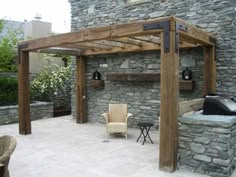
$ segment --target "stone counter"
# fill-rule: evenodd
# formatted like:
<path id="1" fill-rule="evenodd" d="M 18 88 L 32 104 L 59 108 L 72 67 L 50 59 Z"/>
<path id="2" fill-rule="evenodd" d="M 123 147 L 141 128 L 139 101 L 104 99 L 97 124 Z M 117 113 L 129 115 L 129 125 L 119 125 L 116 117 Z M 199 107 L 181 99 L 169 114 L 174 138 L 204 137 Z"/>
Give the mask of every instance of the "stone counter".
<path id="1" fill-rule="evenodd" d="M 35 102 L 30 105 L 31 113 L 31 120 L 35 120 L 40 119 L 53 117 L 53 104 L 48 102 L 42 102 L 36 101 L 38 102 Z M 19 122 L 18 121 L 18 105 L 15 105 L 11 106 L 4 106 L 0 107 L 0 125 Z"/>
<path id="2" fill-rule="evenodd" d="M 189 115 L 179 118 L 180 125 L 179 128 L 179 162 L 180 168 L 187 168 L 193 171 L 209 175 L 215 177 L 230 177 L 234 169 L 234 163 L 236 143 L 236 116 L 203 115 L 199 113 Z"/>

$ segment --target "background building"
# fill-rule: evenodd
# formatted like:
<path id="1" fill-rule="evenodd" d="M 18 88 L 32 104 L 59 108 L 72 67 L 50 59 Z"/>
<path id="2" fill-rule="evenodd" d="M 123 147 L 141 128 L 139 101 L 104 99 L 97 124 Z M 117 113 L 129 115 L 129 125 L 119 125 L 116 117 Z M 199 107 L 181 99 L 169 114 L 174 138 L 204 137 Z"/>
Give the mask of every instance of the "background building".
<path id="1" fill-rule="evenodd" d="M 14 21 L 10 20 L 4 20 L 4 26 L 2 31 L 0 34 L 0 39 L 5 36 L 6 36 L 9 31 L 12 31 L 17 32 L 17 38 L 20 40 L 25 40 L 38 38 L 43 37 L 48 37 L 46 36 L 52 35 L 52 25 L 51 23 L 38 20 L 33 20 L 29 22 L 25 21 L 25 22 Z M 30 54 L 30 73 L 35 74 L 39 74 L 42 70 L 44 65 L 51 65 L 54 69 L 53 65 L 64 66 L 64 62 L 61 57 L 50 57 L 46 60 L 42 60 L 43 54 L 31 53 Z"/>
<path id="2" fill-rule="evenodd" d="M 24 23 L 23 27 L 24 33 L 24 39 L 33 39 L 42 37 L 46 37 L 52 35 L 52 24 L 48 22 L 44 22 L 39 20 L 35 20 L 28 22 Z M 44 54 L 30 53 L 30 73 L 40 73 L 42 70 L 44 65 L 51 65 L 53 69 L 54 67 L 55 69 L 54 65 L 63 66 L 64 64 L 64 63 L 61 57 L 50 57 L 47 59 L 41 59 L 44 58 L 43 55 Z"/>

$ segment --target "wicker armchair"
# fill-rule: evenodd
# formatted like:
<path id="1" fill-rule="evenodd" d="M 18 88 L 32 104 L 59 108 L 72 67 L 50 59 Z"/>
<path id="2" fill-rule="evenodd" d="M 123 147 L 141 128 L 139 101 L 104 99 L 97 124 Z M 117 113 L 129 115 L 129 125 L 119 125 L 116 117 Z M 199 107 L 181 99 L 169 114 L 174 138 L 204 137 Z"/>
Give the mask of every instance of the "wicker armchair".
<path id="1" fill-rule="evenodd" d="M 109 109 L 108 113 L 104 113 L 103 112 L 102 117 L 103 115 L 106 121 L 106 135 L 108 139 L 108 134 L 113 133 L 124 133 L 124 134 L 127 140 L 128 129 L 127 131 L 128 119 L 133 114 L 128 113 L 127 106 L 127 104 L 109 104 Z"/>
<path id="2" fill-rule="evenodd" d="M 10 177 L 8 167 L 9 162 L 11 154 L 14 152 L 16 145 L 16 139 L 14 137 L 6 135 L 0 137 L 0 177 Z"/>

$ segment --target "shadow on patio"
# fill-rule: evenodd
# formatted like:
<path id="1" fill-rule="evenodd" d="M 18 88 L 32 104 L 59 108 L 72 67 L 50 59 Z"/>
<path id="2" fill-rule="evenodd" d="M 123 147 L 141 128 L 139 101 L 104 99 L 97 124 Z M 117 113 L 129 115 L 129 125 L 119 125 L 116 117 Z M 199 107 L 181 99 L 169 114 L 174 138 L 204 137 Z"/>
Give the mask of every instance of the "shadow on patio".
<path id="1" fill-rule="evenodd" d="M 16 150 L 13 154 L 10 161 L 10 167 L 11 177 L 17 177 L 21 176 L 28 177 L 109 177 L 192 177 L 204 177 L 204 175 L 196 174 L 182 170 L 178 170 L 173 173 L 166 173 L 159 171 L 158 156 L 159 132 L 153 129 L 149 132 L 154 144 L 152 144 L 148 141 L 142 146 L 142 140 L 137 143 L 136 140 L 140 132 L 136 129 L 129 128 L 128 139 L 127 141 L 124 137 L 110 137 L 109 142 L 104 142 L 105 138 L 105 125 L 101 124 L 93 124 L 89 123 L 83 124 L 76 124 L 69 115 L 65 117 L 62 117 L 32 121 L 33 130 L 33 134 L 25 136 L 18 133 L 18 124 L 14 124 L 1 126 L 0 134 L 7 134 L 15 136 L 18 142 Z"/>

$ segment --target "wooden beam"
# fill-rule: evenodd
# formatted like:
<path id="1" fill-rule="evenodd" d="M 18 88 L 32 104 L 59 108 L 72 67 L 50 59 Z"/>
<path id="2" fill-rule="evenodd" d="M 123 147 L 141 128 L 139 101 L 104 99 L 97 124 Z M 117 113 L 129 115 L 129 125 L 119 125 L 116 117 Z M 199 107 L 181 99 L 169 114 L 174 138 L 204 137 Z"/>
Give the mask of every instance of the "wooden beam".
<path id="1" fill-rule="evenodd" d="M 159 33 L 163 31 L 162 29 L 144 30 L 143 27 L 144 24 L 159 22 L 162 21 L 167 20 L 171 17 L 164 17 L 152 20 L 141 21 L 124 24 L 116 25 L 111 25 L 102 27 L 94 28 L 87 29 L 75 32 L 68 33 L 51 36 L 32 40 L 20 42 L 20 44 L 28 44 L 28 47 L 23 51 L 29 51 L 34 50 L 51 47 L 55 47 L 64 44 L 69 44 L 81 42 L 90 42 L 100 40 L 109 40 L 114 38 L 135 36 L 146 35 L 155 34 Z"/>
<path id="2" fill-rule="evenodd" d="M 78 50 L 76 50 L 65 48 L 61 48 L 57 47 L 59 48 L 51 48 L 38 50 L 35 52 L 40 53 L 44 53 L 55 54 L 66 55 L 77 56 L 79 52 L 79 48 Z"/>
<path id="3" fill-rule="evenodd" d="M 215 38 L 206 32 L 184 21 L 180 19 L 176 18 L 175 17 L 176 23 L 184 24 L 187 28 L 187 31 L 179 30 L 180 37 L 180 41 L 181 40 L 188 42 L 192 42 L 191 43 L 204 45 L 211 46 L 214 44 L 211 39 L 214 39 L 215 41 Z"/>
<path id="4" fill-rule="evenodd" d="M 161 35 L 162 44 L 161 55 L 161 94 L 160 117 L 160 141 L 159 162 L 159 168 L 163 171 L 172 172 L 176 170 L 177 163 L 178 145 L 178 109 L 179 87 L 179 55 L 175 51 L 175 31 L 170 31 L 170 48 L 168 53 L 164 52 L 164 45 L 163 32 Z"/>
<path id="5" fill-rule="evenodd" d="M 76 122 L 78 123 L 82 123 L 87 122 L 87 110 L 86 95 L 85 72 L 85 60 L 83 57 L 79 56 L 77 56 L 76 63 Z"/>
<path id="6" fill-rule="evenodd" d="M 213 46 L 214 44 L 215 43 L 209 42 L 211 41 L 200 38 L 197 34 L 193 34 L 195 35 L 182 31 L 179 32 L 180 40 L 191 43 L 197 45 Z"/>
<path id="7" fill-rule="evenodd" d="M 198 98 L 200 99 L 196 99 L 182 102 L 179 103 L 179 116 L 181 116 L 185 113 L 192 111 L 197 111 L 202 108 L 203 108 L 203 104 L 205 99 L 203 98 Z"/>
<path id="8" fill-rule="evenodd" d="M 215 52 L 215 46 L 210 46 L 208 47 L 204 47 L 204 95 L 206 95 L 210 93 L 213 93 L 213 95 L 216 91 L 216 69 Z"/>
<path id="9" fill-rule="evenodd" d="M 31 129 L 30 110 L 30 96 L 29 77 L 29 52 L 20 52 L 22 51 L 19 52 L 20 56 L 18 57 L 22 58 L 18 61 L 20 62 L 18 65 L 18 95 L 19 115 L 19 133 L 24 135 L 29 134 L 31 134 Z"/>
<path id="10" fill-rule="evenodd" d="M 146 45 L 141 47 L 137 46 L 132 46 L 124 48 L 116 47 L 112 47 L 112 49 L 106 50 L 107 49 L 99 50 L 98 49 L 92 50 L 86 50 L 81 52 L 80 55 L 85 56 L 92 55 L 107 54 L 118 53 L 135 52 L 150 51 L 154 50 L 158 50 L 160 49 L 160 45 L 156 44 L 154 44 L 150 43 Z"/>

